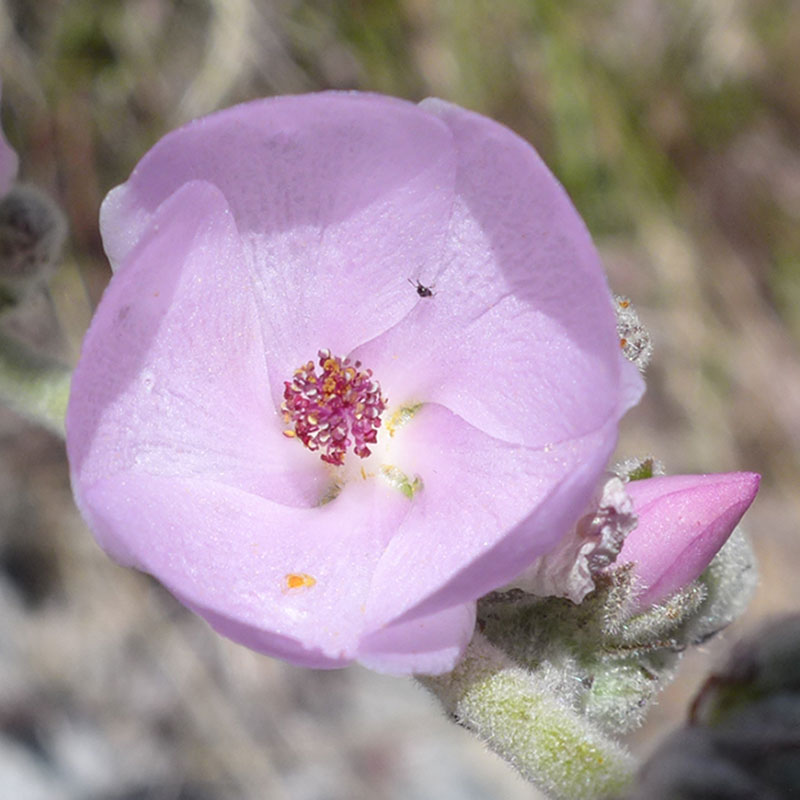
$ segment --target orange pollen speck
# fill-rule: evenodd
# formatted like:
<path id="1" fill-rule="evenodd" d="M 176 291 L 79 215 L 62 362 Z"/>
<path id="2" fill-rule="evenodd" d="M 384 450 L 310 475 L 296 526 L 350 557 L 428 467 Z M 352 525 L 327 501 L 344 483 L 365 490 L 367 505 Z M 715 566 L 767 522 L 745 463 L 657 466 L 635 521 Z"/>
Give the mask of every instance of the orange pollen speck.
<path id="1" fill-rule="evenodd" d="M 286 585 L 288 589 L 296 589 L 304 587 L 310 588 L 316 584 L 316 580 L 313 576 L 303 573 L 291 573 L 286 575 Z"/>
<path id="2" fill-rule="evenodd" d="M 290 429 L 286 429 L 284 430 L 283 431 L 283 435 L 288 438 L 294 438 L 296 437 L 296 433 L 294 430 Z"/>
<path id="3" fill-rule="evenodd" d="M 624 300 L 620 301 L 619 302 L 620 307 L 625 308 L 629 307 L 630 303 L 630 301 Z"/>
<path id="4" fill-rule="evenodd" d="M 627 339 L 625 338 L 621 338 L 620 341 L 620 346 L 621 348 L 625 348 L 628 343 Z"/>

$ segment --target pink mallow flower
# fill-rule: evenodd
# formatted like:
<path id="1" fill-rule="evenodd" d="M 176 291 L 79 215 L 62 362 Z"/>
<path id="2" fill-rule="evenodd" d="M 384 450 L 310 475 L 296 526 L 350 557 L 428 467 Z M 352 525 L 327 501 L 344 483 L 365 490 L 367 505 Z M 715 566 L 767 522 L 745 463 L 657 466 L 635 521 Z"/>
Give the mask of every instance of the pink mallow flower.
<path id="1" fill-rule="evenodd" d="M 380 671 L 438 673 L 452 668 L 473 632 L 476 598 L 505 583 L 554 546 L 582 513 L 614 446 L 619 418 L 643 391 L 636 368 L 622 358 L 608 289 L 591 237 L 562 189 L 530 146 L 500 124 L 441 101 L 409 102 L 369 94 L 327 93 L 252 102 L 197 120 L 160 141 L 103 204 L 100 226 L 114 273 L 87 335 L 74 379 L 67 419 L 67 442 L 76 501 L 97 539 L 114 559 L 155 575 L 177 598 L 226 636 L 265 653 L 314 667 L 340 667 L 356 660 Z"/>
<path id="2" fill-rule="evenodd" d="M 0 197 L 4 196 L 10 188 L 16 176 L 18 167 L 18 159 L 16 153 L 10 146 L 5 138 L 1 126 L 0 129 Z"/>
<path id="3" fill-rule="evenodd" d="M 634 566 L 635 586 L 633 613 L 639 612 L 664 600 L 700 576 L 730 535 L 756 496 L 761 477 L 753 472 L 721 474 L 664 476 L 630 482 L 626 487 L 638 519 L 637 527 L 628 534 L 616 560 L 617 565 L 633 562 Z"/>

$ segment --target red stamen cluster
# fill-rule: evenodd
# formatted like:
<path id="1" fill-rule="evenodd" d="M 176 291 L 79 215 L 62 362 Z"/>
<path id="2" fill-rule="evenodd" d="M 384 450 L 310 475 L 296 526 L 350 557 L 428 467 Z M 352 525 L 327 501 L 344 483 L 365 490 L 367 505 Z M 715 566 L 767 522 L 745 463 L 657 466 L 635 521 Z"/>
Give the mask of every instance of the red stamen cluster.
<path id="1" fill-rule="evenodd" d="M 294 425 L 283 432 L 289 438 L 298 437 L 310 451 L 321 450 L 321 460 L 337 466 L 342 465 L 347 448 L 353 445 L 355 454 L 365 459 L 371 452 L 367 445 L 377 442 L 377 428 L 381 426 L 380 416 L 386 406 L 386 400 L 382 397 L 379 383 L 373 379 L 371 369 L 361 370 L 361 362 L 332 356 L 328 349 L 318 352 L 321 374 L 317 375 L 314 363 L 310 361 L 295 371 L 292 382 L 286 381 L 282 406 L 285 422 Z"/>

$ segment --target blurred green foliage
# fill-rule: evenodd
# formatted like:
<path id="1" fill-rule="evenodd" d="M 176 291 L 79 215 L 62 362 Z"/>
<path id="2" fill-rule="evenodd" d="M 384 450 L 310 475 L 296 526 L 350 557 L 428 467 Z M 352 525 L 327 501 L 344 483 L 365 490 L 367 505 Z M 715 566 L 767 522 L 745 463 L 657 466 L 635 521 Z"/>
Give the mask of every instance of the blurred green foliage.
<path id="1" fill-rule="evenodd" d="M 6 131 L 20 153 L 23 175 L 59 197 L 70 219 L 74 254 L 95 300 L 108 277 L 97 229 L 97 210 L 105 191 L 124 180 L 143 153 L 165 132 L 190 119 L 227 105 L 265 95 L 334 88 L 381 91 L 414 100 L 435 94 L 502 121 L 533 143 L 565 186 L 602 249 L 615 288 L 660 311 L 687 334 L 655 356 L 686 363 L 686 373 L 662 380 L 657 367 L 651 381 L 665 397 L 658 424 L 678 428 L 700 408 L 707 409 L 712 435 L 722 435 L 718 388 L 727 403 L 758 391 L 758 379 L 723 353 L 743 330 L 779 314 L 796 347 L 800 331 L 800 78 L 796 65 L 800 28 L 800 6 L 787 0 L 600 0 L 591 4 L 569 0 L 137 0 L 0 0 L 0 69 Z M 731 421 L 746 447 L 767 436 L 762 451 L 785 439 L 779 425 Z M 684 443 L 686 467 L 701 463 L 710 445 L 694 439 Z M 690 367 L 707 382 L 698 394 L 689 380 Z M 680 412 L 688 391 L 696 408 Z M 690 331 L 686 319 L 698 320 L 703 327 Z"/>
<path id="2" fill-rule="evenodd" d="M 606 0 L 590 4 L 560 0 L 275 0 L 271 2 L 206 0 L 42 1 L 6 0 L 7 38 L 15 41 L 0 60 L 16 113 L 26 118 L 25 84 L 39 83 L 48 114 L 77 93 L 87 101 L 84 135 L 92 138 L 104 157 L 91 165 L 103 189 L 123 178 L 142 151 L 189 112 L 203 113 L 221 105 L 265 94 L 332 88 L 372 89 L 415 100 L 434 93 L 499 119 L 532 140 L 566 186 L 595 234 L 631 231 L 643 206 L 673 205 L 682 187 L 702 190 L 703 167 L 716 156 L 725 157 L 754 125 L 775 124 L 773 135 L 798 135 L 798 107 L 787 98 L 798 79 L 784 71 L 800 23 L 789 2 L 728 3 L 681 0 L 668 4 L 631 0 Z M 20 120 L 16 138 L 24 149 L 35 118 Z M 757 224 L 751 233 L 771 252 L 772 234 Z M 216 67 L 227 79 L 222 89 L 212 79 Z M 241 51 L 226 54 L 226 35 Z M 187 108 L 186 95 L 200 96 L 200 101 Z M 209 90 L 203 103 L 203 78 Z"/>

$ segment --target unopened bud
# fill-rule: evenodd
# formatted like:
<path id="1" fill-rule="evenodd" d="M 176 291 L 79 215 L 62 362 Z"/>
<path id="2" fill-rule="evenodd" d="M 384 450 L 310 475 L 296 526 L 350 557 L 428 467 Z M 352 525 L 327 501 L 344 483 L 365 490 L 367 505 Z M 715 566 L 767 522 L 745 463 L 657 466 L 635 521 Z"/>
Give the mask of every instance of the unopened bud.
<path id="1" fill-rule="evenodd" d="M 0 202 L 0 297 L 3 305 L 14 305 L 34 288 L 42 283 L 55 271 L 66 234 L 66 226 L 63 214 L 53 201 L 35 187 L 17 184 Z"/>
<path id="2" fill-rule="evenodd" d="M 663 463 L 654 457 L 650 456 L 644 458 L 638 457 L 631 457 L 617 463 L 613 468 L 612 472 L 625 482 L 647 479 L 665 475 L 666 473 Z"/>
<path id="3" fill-rule="evenodd" d="M 2 128 L 0 128 L 0 198 L 9 190 L 17 174 L 18 161 L 16 153 L 10 146 L 3 135 Z"/>
<path id="4" fill-rule="evenodd" d="M 638 519 L 637 527 L 627 536 L 616 562 L 619 566 L 631 561 L 635 566 L 634 613 L 661 602 L 699 577 L 726 541 L 757 493 L 760 477 L 752 472 L 704 475 L 666 476 L 629 482 L 626 487 Z"/>
<path id="5" fill-rule="evenodd" d="M 614 305 L 617 318 L 617 330 L 622 351 L 625 357 L 636 364 L 640 371 L 644 372 L 651 359 L 653 350 L 650 334 L 642 323 L 629 298 L 619 295 L 614 295 Z"/>

